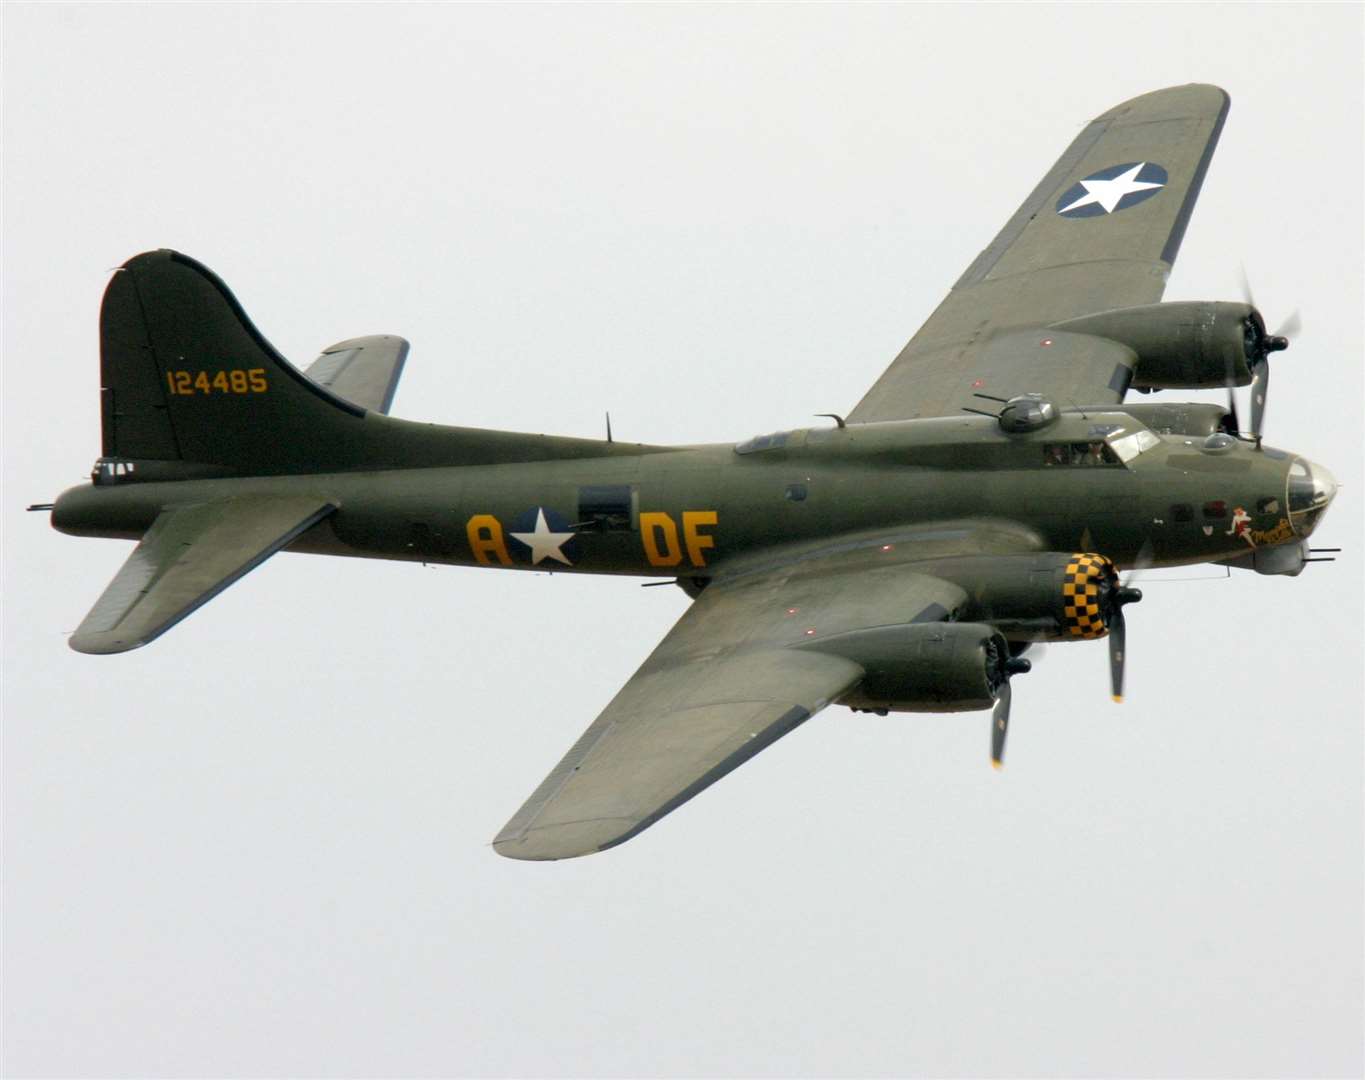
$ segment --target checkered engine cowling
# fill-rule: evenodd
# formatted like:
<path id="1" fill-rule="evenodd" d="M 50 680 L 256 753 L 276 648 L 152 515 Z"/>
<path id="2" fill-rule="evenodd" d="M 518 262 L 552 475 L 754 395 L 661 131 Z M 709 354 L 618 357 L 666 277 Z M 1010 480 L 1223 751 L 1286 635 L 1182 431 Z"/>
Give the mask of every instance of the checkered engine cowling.
<path id="1" fill-rule="evenodd" d="M 1063 604 L 1062 619 L 1064 630 L 1071 638 L 1084 640 L 1102 638 L 1108 633 L 1103 612 L 1104 597 L 1118 586 L 1118 573 L 1112 561 L 1101 555 L 1090 553 L 1077 553 L 1071 557 L 1065 568 L 1062 587 Z"/>

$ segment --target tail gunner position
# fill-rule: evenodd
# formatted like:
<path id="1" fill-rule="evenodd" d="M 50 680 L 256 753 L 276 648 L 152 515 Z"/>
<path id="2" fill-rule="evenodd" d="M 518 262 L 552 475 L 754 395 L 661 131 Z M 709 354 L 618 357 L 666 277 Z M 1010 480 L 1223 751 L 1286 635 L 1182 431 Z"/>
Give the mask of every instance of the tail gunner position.
<path id="1" fill-rule="evenodd" d="M 100 313 L 103 452 L 89 484 L 64 492 L 51 509 L 54 527 L 69 534 L 137 539 L 137 547 L 69 642 L 81 653 L 117 653 L 147 644 L 276 551 L 674 579 L 695 600 L 679 622 L 494 840 L 498 852 L 519 859 L 558 859 L 598 851 L 629 839 L 831 703 L 880 712 L 992 710 L 992 761 L 1002 762 L 1014 676 L 1027 671 L 1030 643 L 1108 638 L 1113 696 L 1123 693 L 1126 606 L 1141 595 L 1120 581 L 1119 568 L 1211 562 L 1294 576 L 1313 558 L 1307 542 L 1336 491 L 1327 469 L 1261 442 L 1271 355 L 1286 346 L 1249 303 L 1159 301 L 1229 107 L 1223 90 L 1197 84 L 1154 92 L 1113 108 L 1085 128 L 845 421 L 722 445 L 640 445 L 412 423 L 387 416 L 408 346 L 400 337 L 343 340 L 301 372 L 274 352 L 215 274 L 170 250 L 137 255 L 113 275 Z M 1128 391 L 1250 385 L 1254 388 L 1250 429 L 1242 431 L 1235 412 L 1208 405 L 1123 403 Z"/>

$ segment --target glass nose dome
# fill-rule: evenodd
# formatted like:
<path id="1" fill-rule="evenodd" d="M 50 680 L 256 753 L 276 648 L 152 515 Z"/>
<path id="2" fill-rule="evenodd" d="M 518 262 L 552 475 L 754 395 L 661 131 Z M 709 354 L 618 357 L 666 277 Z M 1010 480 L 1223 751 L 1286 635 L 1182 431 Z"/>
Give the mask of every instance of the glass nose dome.
<path id="1" fill-rule="evenodd" d="M 1290 522 L 1296 533 L 1302 536 L 1308 536 L 1336 493 L 1337 485 L 1331 473 L 1324 467 L 1301 458 L 1295 458 L 1288 471 L 1287 484 L 1287 502 L 1290 513 Z"/>

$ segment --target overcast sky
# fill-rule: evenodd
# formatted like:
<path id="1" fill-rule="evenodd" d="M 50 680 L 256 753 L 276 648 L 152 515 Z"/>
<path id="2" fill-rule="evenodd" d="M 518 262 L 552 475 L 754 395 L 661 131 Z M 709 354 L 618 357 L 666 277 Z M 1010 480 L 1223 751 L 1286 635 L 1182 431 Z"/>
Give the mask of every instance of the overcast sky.
<path id="1" fill-rule="evenodd" d="M 1361 6 L 675 7 L 7 6 L 3 22 L 4 1068 L 9 1075 L 1360 1075 L 1362 1062 L 1362 470 L 1362 10 Z M 394 414 L 415 419 L 597 437 L 609 408 L 618 439 L 729 441 L 850 409 L 1085 122 L 1126 97 L 1189 80 L 1222 84 L 1234 103 L 1166 298 L 1235 299 L 1243 263 L 1272 326 L 1300 306 L 1306 330 L 1276 363 L 1267 437 L 1328 466 L 1345 486 L 1314 540 L 1347 550 L 1295 580 L 1195 570 L 1156 576 L 1129 615 L 1129 704 L 1108 702 L 1104 645 L 1056 646 L 1015 691 L 1009 768 L 987 767 L 987 714 L 868 717 L 833 708 L 628 845 L 584 860 L 532 865 L 496 857 L 488 842 L 687 605 L 681 592 L 610 580 L 285 556 L 271 561 L 145 650 L 107 658 L 74 654 L 65 640 L 127 555 L 127 543 L 64 538 L 23 508 L 82 480 L 99 451 L 97 310 L 109 270 L 141 250 L 174 246 L 222 274 L 266 337 L 301 365 L 334 340 L 398 332 L 413 344 Z"/>

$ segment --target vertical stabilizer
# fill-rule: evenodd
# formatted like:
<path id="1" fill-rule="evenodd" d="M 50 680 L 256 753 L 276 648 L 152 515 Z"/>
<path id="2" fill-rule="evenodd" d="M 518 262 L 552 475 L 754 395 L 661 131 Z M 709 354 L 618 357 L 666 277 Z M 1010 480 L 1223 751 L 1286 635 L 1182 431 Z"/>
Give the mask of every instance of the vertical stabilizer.
<path id="1" fill-rule="evenodd" d="M 313 381 L 289 364 L 258 332 L 222 281 L 204 266 L 179 253 L 164 250 L 137 255 L 116 272 L 105 293 L 101 315 L 101 353 L 103 448 L 104 456 L 135 460 L 176 461 L 253 473 L 288 472 L 345 460 L 367 412 Z"/>

